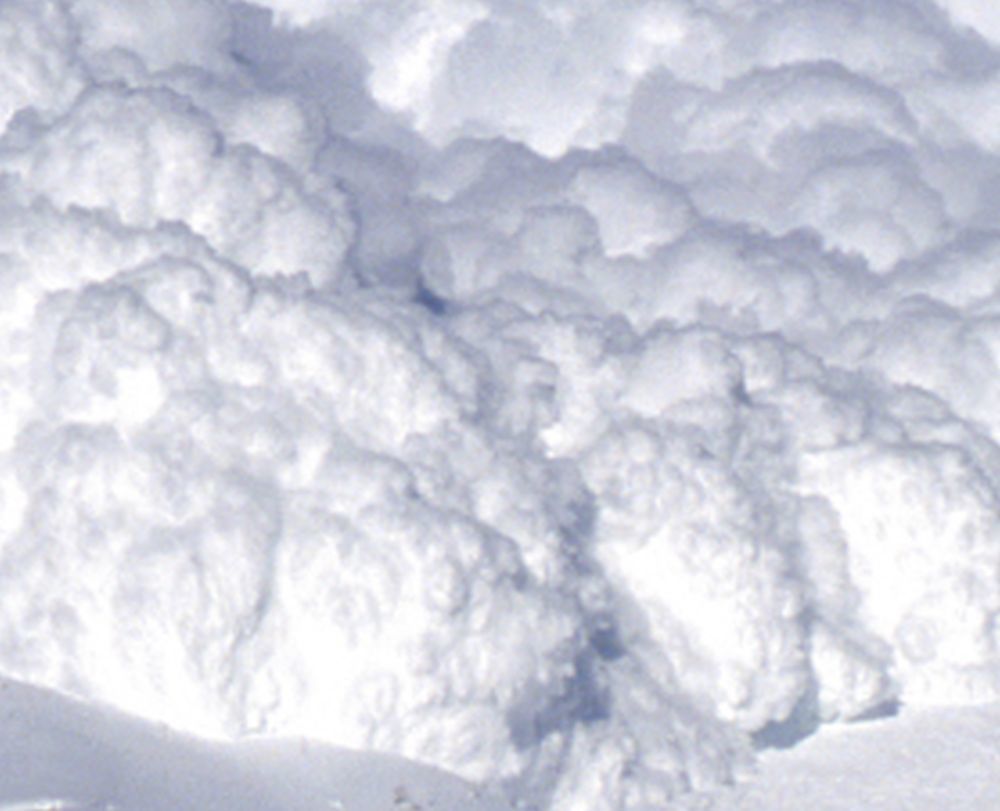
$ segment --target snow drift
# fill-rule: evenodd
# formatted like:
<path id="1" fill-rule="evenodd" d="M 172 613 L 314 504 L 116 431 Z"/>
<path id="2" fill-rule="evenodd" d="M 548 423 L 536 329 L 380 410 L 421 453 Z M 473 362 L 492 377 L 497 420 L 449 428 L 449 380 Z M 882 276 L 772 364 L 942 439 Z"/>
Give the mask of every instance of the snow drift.
<path id="1" fill-rule="evenodd" d="M 326 811 L 433 808 L 448 811 L 509 811 L 512 807 L 501 798 L 440 771 L 392 756 L 344 751 L 304 739 L 207 743 L 175 732 L 158 725 L 123 716 L 105 707 L 82 702 L 5 679 L 0 681 L 0 807 L 7 811 L 199 811 L 206 808 L 229 808 L 247 811 Z"/>
<path id="2" fill-rule="evenodd" d="M 961 3 L 824 0 L 601 3 L 437 2 L 8 0 L 0 6 L 0 577 L 0 670 L 205 735 L 300 734 L 423 760 L 549 809 L 646 807 L 738 774 L 757 745 L 802 737 L 819 723 L 879 712 L 899 702 L 971 702 L 1000 699 L 1000 417 L 1000 244 L 994 190 L 1000 169 L 991 111 L 1000 83 L 996 14 Z"/>

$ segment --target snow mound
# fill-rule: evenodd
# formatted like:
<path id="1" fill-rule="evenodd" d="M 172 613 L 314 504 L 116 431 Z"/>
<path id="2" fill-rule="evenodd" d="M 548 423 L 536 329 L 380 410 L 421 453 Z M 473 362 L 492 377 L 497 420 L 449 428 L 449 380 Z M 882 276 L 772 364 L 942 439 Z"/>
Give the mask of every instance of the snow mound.
<path id="1" fill-rule="evenodd" d="M 1000 74 L 989 14 L 960 3 L 844 0 L 605 2 L 226 0 L 114 3 L 103 0 L 9 0 L 0 10 L 0 416 L 0 671 L 213 738 L 294 735 L 416 759 L 504 791 L 512 801 L 554 810 L 650 808 L 740 776 L 759 745 L 802 738 L 824 723 L 879 713 L 899 703 L 970 703 L 1000 699 L 1000 360 L 1000 283 L 995 216 L 996 137 L 990 114 Z"/>
<path id="2" fill-rule="evenodd" d="M 4 679 L 0 684 L 0 745 L 4 766 L 0 779 L 0 809 L 7 811 L 147 811 L 215 808 L 254 811 L 310 811 L 324 809 L 371 811 L 388 808 L 488 811 L 509 811 L 511 805 L 486 790 L 439 771 L 391 756 L 340 750 L 305 739 L 231 744 L 203 742 L 92 704 L 85 705 L 56 694 Z"/>

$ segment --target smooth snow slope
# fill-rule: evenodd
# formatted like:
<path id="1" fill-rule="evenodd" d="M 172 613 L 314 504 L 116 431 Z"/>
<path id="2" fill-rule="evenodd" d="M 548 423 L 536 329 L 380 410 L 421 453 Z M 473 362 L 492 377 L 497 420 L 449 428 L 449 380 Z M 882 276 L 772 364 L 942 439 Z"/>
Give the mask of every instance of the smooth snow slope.
<path id="1" fill-rule="evenodd" d="M 762 746 L 805 739 L 824 725 L 921 705 L 970 705 L 1000 701 L 1000 54 L 995 10 L 954 0 L 112 0 L 0 0 L 0 672 L 216 739 L 295 735 L 422 760 L 551 811 L 642 809 L 739 778 Z"/>
<path id="2" fill-rule="evenodd" d="M 761 757 L 760 772 L 750 783 L 704 796 L 690 796 L 678 805 L 678 811 L 842 811 L 859 808 L 868 811 L 935 811 L 960 808 L 964 811 L 992 811 L 1000 806 L 1000 706 L 991 705 L 973 708 L 923 708 L 905 712 L 903 716 L 827 729 L 795 749 L 768 752 Z"/>
<path id="3" fill-rule="evenodd" d="M 455 811 L 501 811 L 512 807 L 486 791 L 432 769 L 392 757 L 339 750 L 308 740 L 257 741 L 238 744 L 206 743 L 95 705 L 86 705 L 46 690 L 0 679 L 0 809 L 7 811 L 52 811 L 56 809 L 103 811 L 206 811 L 299 811 L 384 811 L 388 809 Z M 937 811 L 942 808 L 987 811 L 1000 807 L 1000 706 L 974 708 L 930 708 L 825 731 L 794 749 L 766 751 L 755 776 L 739 786 L 685 797 L 675 802 L 676 811 L 854 811 Z"/>
<path id="4" fill-rule="evenodd" d="M 391 809 L 450 811 L 500 811 L 511 808 L 499 798 L 440 771 L 389 756 L 340 750 L 313 741 L 291 740 L 237 744 L 207 743 L 170 731 L 161 726 L 123 716 L 109 708 L 82 704 L 51 692 L 8 680 L 0 681 L 0 809 L 83 809 L 109 811 L 209 811 L 385 811 Z"/>

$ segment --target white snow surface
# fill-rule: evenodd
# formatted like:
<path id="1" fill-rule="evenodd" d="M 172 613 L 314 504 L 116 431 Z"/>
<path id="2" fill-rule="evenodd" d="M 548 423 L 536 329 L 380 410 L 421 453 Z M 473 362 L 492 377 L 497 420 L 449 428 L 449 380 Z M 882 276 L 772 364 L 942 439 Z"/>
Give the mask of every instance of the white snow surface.
<path id="1" fill-rule="evenodd" d="M 392 756 L 343 750 L 302 738 L 209 742 L 177 733 L 160 724 L 130 718 L 107 707 L 70 699 L 57 693 L 0 678 L 0 810 L 5 811 L 199 811 L 206 809 L 263 811 L 514 811 L 516 807 L 499 795 L 440 771 Z M 796 748 L 764 752 L 754 779 L 741 784 L 681 796 L 669 806 L 676 811 L 774 811 L 778 809 L 814 809 L 818 811 L 938 811 L 943 808 L 961 808 L 965 811 L 992 811 L 1000 805 L 1000 704 L 980 707 L 908 709 L 901 717 L 827 728 Z"/>
<path id="2" fill-rule="evenodd" d="M 1000 702 L 1000 114 L 1000 10 L 960 0 L 151 0 L 0 0 L 0 673 L 213 739 L 294 736 L 421 761 L 550 811 L 649 809 L 731 782 L 751 769 L 757 748 L 797 741 L 824 725 L 906 708 Z"/>
<path id="3" fill-rule="evenodd" d="M 705 794 L 689 794 L 677 801 L 674 811 L 774 811 L 780 809 L 823 811 L 933 811 L 957 807 L 967 811 L 991 811 L 1000 805 L 1000 705 L 978 707 L 928 707 L 909 710 L 897 718 L 884 718 L 869 723 L 830 727 L 799 746 L 785 751 L 771 750 L 762 756 L 759 772 L 753 781 Z"/>
<path id="4" fill-rule="evenodd" d="M 511 811 L 512 807 L 502 799 L 445 773 L 391 756 L 340 750 L 305 739 L 211 743 L 178 734 L 158 725 L 126 717 L 106 707 L 82 704 L 55 693 L 4 679 L 0 681 L 0 810 L 9 811 L 200 811 L 207 809 L 240 809 L 244 811 L 385 811 Z"/>

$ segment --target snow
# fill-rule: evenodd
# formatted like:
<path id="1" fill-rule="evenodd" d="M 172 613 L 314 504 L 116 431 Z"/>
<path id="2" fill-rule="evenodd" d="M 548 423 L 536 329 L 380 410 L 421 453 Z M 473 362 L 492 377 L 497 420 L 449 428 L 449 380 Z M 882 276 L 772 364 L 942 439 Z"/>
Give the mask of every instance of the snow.
<path id="1" fill-rule="evenodd" d="M 832 728 L 790 750 L 772 750 L 761 756 L 759 774 L 753 783 L 703 796 L 686 797 L 677 807 L 683 811 L 752 811 L 789 808 L 822 811 L 863 808 L 873 811 L 924 811 L 952 807 L 981 811 L 998 807 L 1000 788 L 996 779 L 1000 749 L 998 726 L 1000 710 L 995 704 L 973 708 L 928 707 L 906 713 L 901 717 Z"/>
<path id="2" fill-rule="evenodd" d="M 210 743 L 119 714 L 110 708 L 78 701 L 7 679 L 0 681 L 0 807 L 6 811 L 49 811 L 53 809 L 143 811 L 218 808 L 374 811 L 378 809 L 492 811 L 512 809 L 501 797 L 439 771 L 389 756 L 340 750 L 309 739 Z M 808 808 L 829 811 L 862 807 L 878 811 L 927 811 L 955 805 L 974 811 L 996 808 L 1000 789 L 995 777 L 1000 746 L 1000 707 L 991 706 L 964 709 L 931 707 L 888 718 L 829 729 L 792 749 L 770 749 L 762 755 L 754 782 L 681 798 L 672 806 L 680 811 L 755 811 L 759 809 Z"/>
<path id="3" fill-rule="evenodd" d="M 760 763 L 745 802 L 795 803 L 766 794 L 826 766 L 861 788 L 869 752 L 940 723 L 951 742 L 990 740 L 968 709 L 1000 702 L 1000 282 L 996 215 L 998 20 L 987 5 L 945 0 L 584 0 L 141 0 L 6 0 L 0 3 L 0 664 L 12 716 L 38 711 L 39 749 L 16 726 L 2 745 L 41 775 L 10 801 L 155 804 L 160 788 L 120 797 L 96 776 L 171 761 L 194 782 L 243 771 L 275 739 L 299 738 L 368 755 L 304 755 L 303 781 L 326 756 L 353 775 L 402 758 L 452 773 L 516 803 L 548 811 L 644 809 L 724 797 Z M 296 755 L 267 753 L 275 781 L 296 780 Z M 171 788 L 174 806 L 209 802 L 197 792 Z M 61 767 L 79 774 L 85 788 L 58 788 Z M 233 776 L 250 805 L 264 795 Z M 391 781 L 349 779 L 363 793 Z M 82 740 L 113 742 L 94 755 Z"/>
<path id="4" fill-rule="evenodd" d="M 0 751 L 3 767 L 0 777 L 0 807 L 6 811 L 49 811 L 53 809 L 142 811 L 219 808 L 344 811 L 368 809 L 501 811 L 512 808 L 500 798 L 442 772 L 389 756 L 345 751 L 302 738 L 233 744 L 209 743 L 172 732 L 165 727 L 128 718 L 108 708 L 79 702 L 6 679 L 0 682 Z"/>

